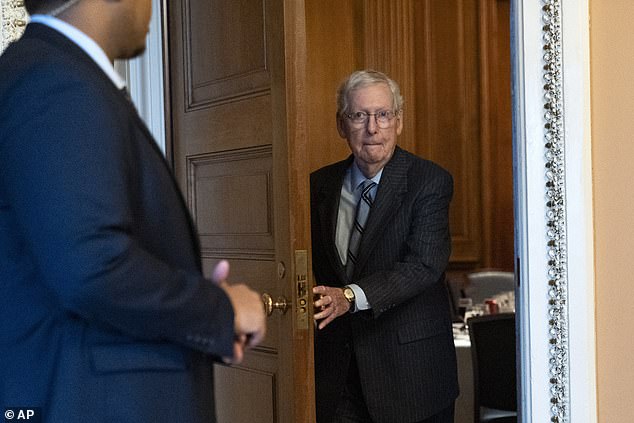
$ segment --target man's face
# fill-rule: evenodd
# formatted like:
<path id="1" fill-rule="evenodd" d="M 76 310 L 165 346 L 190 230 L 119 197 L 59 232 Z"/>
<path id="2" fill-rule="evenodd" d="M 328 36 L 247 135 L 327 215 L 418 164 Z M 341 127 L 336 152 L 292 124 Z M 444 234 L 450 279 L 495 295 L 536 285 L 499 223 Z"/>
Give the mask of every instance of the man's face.
<path id="1" fill-rule="evenodd" d="M 386 128 L 380 128 L 377 124 L 375 116 L 369 116 L 365 124 L 356 124 L 344 116 L 337 119 L 339 134 L 346 139 L 358 166 L 368 178 L 384 167 L 392 156 L 396 146 L 398 136 L 402 130 L 402 118 L 399 114 L 391 120 Z M 349 94 L 349 113 L 362 112 L 373 114 L 383 111 L 394 112 L 393 97 L 387 84 L 375 84 L 353 90 Z"/>
<path id="2" fill-rule="evenodd" d="M 143 53 L 146 48 L 146 38 L 149 31 L 149 27 L 152 11 L 152 0 L 124 0 L 127 4 L 127 10 L 121 19 L 122 33 L 126 34 L 125 48 L 121 55 L 120 59 L 128 59 L 136 57 Z"/>

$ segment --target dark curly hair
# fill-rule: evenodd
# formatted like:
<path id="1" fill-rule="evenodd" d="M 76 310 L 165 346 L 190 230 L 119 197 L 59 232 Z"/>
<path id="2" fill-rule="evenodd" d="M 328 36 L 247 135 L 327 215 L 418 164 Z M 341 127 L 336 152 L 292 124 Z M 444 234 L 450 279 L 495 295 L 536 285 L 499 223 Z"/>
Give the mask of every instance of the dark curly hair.
<path id="1" fill-rule="evenodd" d="M 24 4 L 27 11 L 30 15 L 41 13 L 45 14 L 46 12 L 51 11 L 66 3 L 71 0 L 24 0 Z"/>

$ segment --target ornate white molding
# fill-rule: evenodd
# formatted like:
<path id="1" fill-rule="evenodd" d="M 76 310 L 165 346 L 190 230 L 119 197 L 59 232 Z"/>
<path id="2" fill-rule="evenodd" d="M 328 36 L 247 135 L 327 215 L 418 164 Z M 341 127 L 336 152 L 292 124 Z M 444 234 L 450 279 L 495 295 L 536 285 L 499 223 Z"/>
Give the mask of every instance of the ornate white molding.
<path id="1" fill-rule="evenodd" d="M 569 422 L 569 389 L 568 304 L 566 194 L 563 83 L 563 44 L 563 39 L 560 0 L 543 0 L 543 57 L 545 141 L 546 195 L 547 221 L 548 286 L 549 342 L 549 363 L 551 403 L 551 421 L 555 423 Z"/>
<path id="2" fill-rule="evenodd" d="M 515 189 L 517 271 L 520 279 L 517 304 L 520 339 L 519 361 L 521 365 L 520 398 L 519 405 L 523 422 L 596 423 L 596 360 L 594 290 L 591 145 L 589 86 L 589 31 L 588 0 L 512 0 L 512 41 Z"/>
<path id="3" fill-rule="evenodd" d="M 28 16 L 25 9 L 23 0 L 0 0 L 0 55 L 9 44 L 9 43 L 19 38 L 23 32 L 28 20 Z"/>

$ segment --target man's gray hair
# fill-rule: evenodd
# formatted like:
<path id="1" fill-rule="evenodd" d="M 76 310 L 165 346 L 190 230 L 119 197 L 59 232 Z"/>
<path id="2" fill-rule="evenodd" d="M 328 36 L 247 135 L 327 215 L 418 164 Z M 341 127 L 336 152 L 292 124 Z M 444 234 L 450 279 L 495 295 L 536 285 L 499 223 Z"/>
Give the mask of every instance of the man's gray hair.
<path id="1" fill-rule="evenodd" d="M 400 89 L 398 83 L 393 80 L 383 73 L 375 70 L 368 69 L 353 72 L 348 78 L 341 83 L 337 91 L 337 116 L 340 116 L 344 113 L 350 113 L 348 99 L 350 92 L 360 88 L 378 84 L 387 84 L 392 94 L 394 111 L 398 113 L 402 110 L 403 104 L 403 99 L 400 93 Z"/>

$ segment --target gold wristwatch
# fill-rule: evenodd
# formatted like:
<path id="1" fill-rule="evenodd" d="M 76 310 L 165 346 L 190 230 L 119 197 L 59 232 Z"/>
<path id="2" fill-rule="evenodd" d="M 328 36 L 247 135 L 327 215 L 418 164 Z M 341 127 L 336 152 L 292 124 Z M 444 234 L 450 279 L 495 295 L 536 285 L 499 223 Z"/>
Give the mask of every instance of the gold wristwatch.
<path id="1" fill-rule="evenodd" d="M 348 286 L 344 286 L 346 287 L 343 287 L 343 295 L 350 305 L 350 311 L 352 311 L 356 309 L 355 301 L 356 301 L 355 293 L 354 293 L 353 289 Z"/>

